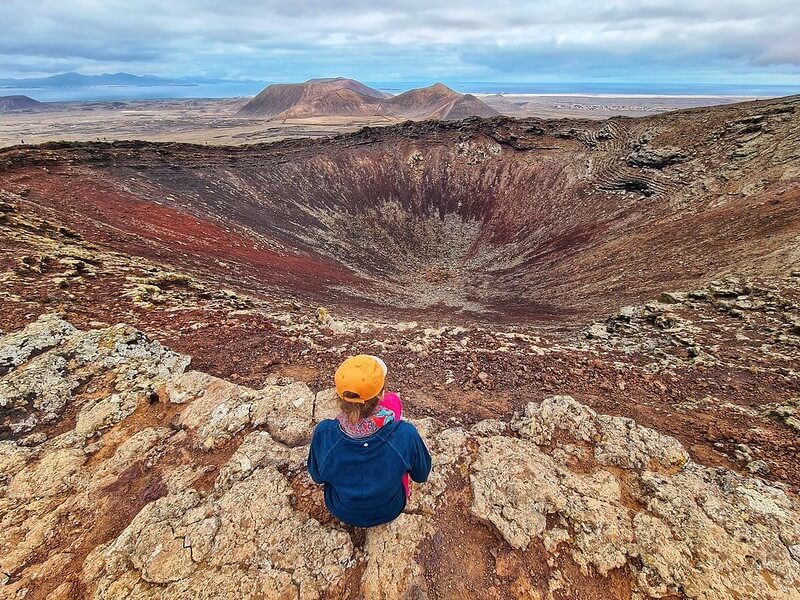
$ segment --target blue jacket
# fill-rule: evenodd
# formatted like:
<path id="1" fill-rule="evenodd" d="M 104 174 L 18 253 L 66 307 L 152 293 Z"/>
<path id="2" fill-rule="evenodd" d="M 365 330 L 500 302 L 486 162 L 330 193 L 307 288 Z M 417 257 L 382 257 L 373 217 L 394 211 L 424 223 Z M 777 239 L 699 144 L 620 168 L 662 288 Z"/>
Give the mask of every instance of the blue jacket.
<path id="1" fill-rule="evenodd" d="M 411 478 L 420 483 L 427 480 L 431 467 L 431 457 L 415 426 L 403 420 L 390 422 L 371 436 L 363 438 L 351 438 L 344 433 L 335 419 L 327 419 L 320 422 L 314 430 L 307 464 L 309 473 L 316 483 L 324 484 L 324 499 L 328 510 L 341 521 L 360 527 L 368 527 L 388 522 L 396 518 L 405 507 L 406 498 L 401 479 L 405 472 L 409 472 Z"/>

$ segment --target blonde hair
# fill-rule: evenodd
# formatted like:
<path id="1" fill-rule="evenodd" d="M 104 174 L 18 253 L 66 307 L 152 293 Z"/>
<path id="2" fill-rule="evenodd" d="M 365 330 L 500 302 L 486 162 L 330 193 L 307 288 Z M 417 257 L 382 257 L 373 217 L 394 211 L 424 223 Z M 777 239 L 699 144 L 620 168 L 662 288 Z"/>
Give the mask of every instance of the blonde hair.
<path id="1" fill-rule="evenodd" d="M 352 392 L 344 392 L 345 398 L 339 396 L 339 407 L 346 417 L 349 423 L 355 424 L 360 420 L 370 416 L 381 399 L 382 393 L 363 403 L 348 401 L 346 398 Z M 357 398 L 357 395 L 352 395 L 351 398 Z"/>

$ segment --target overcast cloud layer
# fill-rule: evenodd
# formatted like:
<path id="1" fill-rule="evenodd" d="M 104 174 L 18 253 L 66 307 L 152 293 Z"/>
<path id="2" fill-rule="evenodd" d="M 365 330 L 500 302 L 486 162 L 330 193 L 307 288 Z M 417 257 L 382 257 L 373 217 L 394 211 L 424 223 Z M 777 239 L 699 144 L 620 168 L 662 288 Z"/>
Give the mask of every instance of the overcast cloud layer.
<path id="1" fill-rule="evenodd" d="M 27 77 L 74 71 L 90 74 L 121 71 L 170 77 L 196 76 L 293 82 L 315 76 L 345 75 L 369 81 L 414 80 L 508 81 L 639 81 L 800 84 L 800 2 L 796 0 L 758 0 L 754 1 L 686 0 L 682 2 L 545 0 L 530 2 L 499 0 L 385 0 L 381 1 L 267 0 L 1 0 L 0 5 L 0 77 Z"/>

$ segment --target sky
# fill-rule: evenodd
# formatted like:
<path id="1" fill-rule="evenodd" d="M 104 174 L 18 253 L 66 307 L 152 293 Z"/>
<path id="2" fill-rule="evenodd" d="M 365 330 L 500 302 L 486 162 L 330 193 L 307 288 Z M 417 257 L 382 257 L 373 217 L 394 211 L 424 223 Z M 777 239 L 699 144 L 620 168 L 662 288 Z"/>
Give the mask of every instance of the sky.
<path id="1" fill-rule="evenodd" d="M 497 0 L 157 0 L 0 0 L 0 78 L 44 76 L 69 71 L 93 74 L 122 71 L 142 75 L 298 82 L 316 76 L 346 76 L 367 81 L 429 80 L 551 82 L 572 81 L 800 84 L 800 0 L 727 1 L 723 0 L 644 1 L 562 0 L 519 1 Z"/>

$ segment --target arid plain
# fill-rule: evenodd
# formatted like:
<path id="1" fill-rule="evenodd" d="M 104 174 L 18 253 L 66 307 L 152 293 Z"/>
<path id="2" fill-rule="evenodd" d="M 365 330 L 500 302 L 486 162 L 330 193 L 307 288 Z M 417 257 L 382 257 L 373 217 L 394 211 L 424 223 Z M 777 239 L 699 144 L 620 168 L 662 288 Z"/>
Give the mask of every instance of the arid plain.
<path id="1" fill-rule="evenodd" d="M 47 103 L 42 110 L 0 113 L 0 147 L 24 144 L 36 144 L 52 141 L 107 141 L 136 139 L 150 141 L 169 141 L 200 144 L 237 145 L 268 142 L 301 137 L 319 137 L 354 131 L 364 126 L 392 125 L 405 119 L 379 116 L 332 116 L 307 118 L 273 119 L 236 115 L 250 98 L 146 100 L 118 102 L 81 102 Z M 501 95 L 494 94 L 478 96 L 487 104 L 501 114 L 516 117 L 562 118 L 566 117 L 600 119 L 616 115 L 641 116 L 696 106 L 709 106 L 755 99 L 750 97 L 730 96 L 649 96 Z"/>

